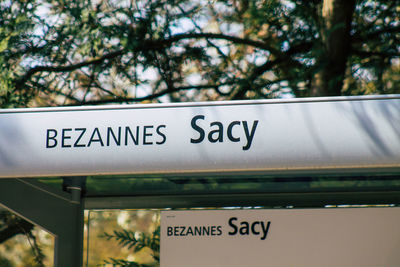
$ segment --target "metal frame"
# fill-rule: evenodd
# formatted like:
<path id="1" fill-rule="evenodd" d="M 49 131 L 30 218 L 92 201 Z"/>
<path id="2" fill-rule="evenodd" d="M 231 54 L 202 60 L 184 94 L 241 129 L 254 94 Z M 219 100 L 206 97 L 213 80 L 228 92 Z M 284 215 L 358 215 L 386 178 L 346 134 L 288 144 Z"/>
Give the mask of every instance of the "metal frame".
<path id="1" fill-rule="evenodd" d="M 231 106 L 259 104 L 270 104 L 307 103 L 330 102 L 342 102 L 366 100 L 381 100 L 400 99 L 400 94 L 389 94 L 385 95 L 372 95 L 350 96 L 340 96 L 318 97 L 291 98 L 279 99 L 263 99 L 245 100 L 223 101 L 214 101 L 192 102 L 155 103 L 122 105 L 118 104 L 98 106 L 71 106 L 51 107 L 23 108 L 0 109 L 0 113 L 6 114 L 7 113 L 47 112 L 68 111 L 101 110 L 116 110 L 130 109 L 157 108 L 180 107 L 199 107 L 222 106 Z"/>
<path id="2" fill-rule="evenodd" d="M 271 193 L 217 194 L 185 195 L 153 196 L 137 196 L 115 197 L 90 197 L 84 199 L 85 209 L 153 209 L 178 208 L 225 207 L 254 207 L 258 206 L 269 207 L 286 207 L 305 208 L 310 207 L 314 208 L 329 205 L 396 205 L 400 204 L 400 191 L 393 191 L 347 192 L 324 192 L 300 193 L 296 192 L 290 193 Z"/>
<path id="3" fill-rule="evenodd" d="M 83 256 L 83 237 L 84 209 L 121 209 L 128 208 L 132 209 L 161 208 L 213 207 L 234 206 L 294 206 L 298 208 L 309 207 L 322 207 L 328 204 L 332 205 L 349 204 L 400 204 L 400 192 L 396 191 L 346 192 L 284 193 L 236 194 L 197 195 L 144 196 L 118 197 L 95 197 L 81 198 L 82 182 L 82 177 L 70 178 L 67 188 L 70 193 L 49 186 L 31 179 L 0 179 L 0 205 L 52 234 L 55 238 L 54 261 L 54 267 L 61 267 L 82 266 Z"/>
<path id="4" fill-rule="evenodd" d="M 29 179 L 0 179 L 0 205 L 8 210 L 12 211 L 26 220 L 44 229 L 55 236 L 54 263 L 54 267 L 69 267 L 82 266 L 83 236 L 83 224 L 84 220 L 83 208 L 78 187 L 72 188 L 70 194 L 50 187 L 42 183 Z"/>

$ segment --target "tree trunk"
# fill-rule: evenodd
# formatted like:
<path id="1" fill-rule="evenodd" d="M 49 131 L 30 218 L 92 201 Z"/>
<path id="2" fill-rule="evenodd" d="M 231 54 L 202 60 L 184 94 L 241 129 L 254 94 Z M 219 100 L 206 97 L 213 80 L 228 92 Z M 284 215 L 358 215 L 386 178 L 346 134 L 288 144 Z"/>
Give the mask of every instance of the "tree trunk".
<path id="1" fill-rule="evenodd" d="M 317 70 L 313 78 L 311 86 L 311 96 L 330 96 L 341 95 L 346 68 L 346 64 L 349 56 L 351 47 L 350 38 L 351 22 L 355 7 L 355 0 L 324 0 L 322 4 L 320 18 L 320 39 L 322 43 L 322 48 L 316 62 Z"/>

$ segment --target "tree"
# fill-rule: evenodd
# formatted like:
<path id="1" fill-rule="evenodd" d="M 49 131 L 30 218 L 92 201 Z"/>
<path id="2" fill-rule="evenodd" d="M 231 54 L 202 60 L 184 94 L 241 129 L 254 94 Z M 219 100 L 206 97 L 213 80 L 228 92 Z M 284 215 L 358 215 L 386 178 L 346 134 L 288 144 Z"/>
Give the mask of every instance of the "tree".
<path id="1" fill-rule="evenodd" d="M 342 0 L 233 0 L 229 1 L 207 0 L 141 0 L 137 1 L 57 0 L 35 1 L 14 0 L 3 2 L 0 6 L 0 61 L 1 107 L 22 106 L 83 105 L 87 104 L 128 103 L 147 101 L 184 101 L 267 98 L 290 96 L 312 96 L 395 93 L 400 89 L 392 87 L 399 79 L 399 63 L 400 1 Z"/>

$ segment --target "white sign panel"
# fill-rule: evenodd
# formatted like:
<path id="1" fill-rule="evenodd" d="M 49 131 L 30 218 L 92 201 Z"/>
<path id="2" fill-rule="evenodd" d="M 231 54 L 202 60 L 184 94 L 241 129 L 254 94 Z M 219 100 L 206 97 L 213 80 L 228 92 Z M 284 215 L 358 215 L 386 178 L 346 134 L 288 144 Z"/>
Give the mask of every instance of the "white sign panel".
<path id="1" fill-rule="evenodd" d="M 344 209 L 264 210 L 213 210 L 191 211 L 162 211 L 161 216 L 161 267 L 241 267 L 245 266 L 260 267 L 270 266 L 275 267 L 299 266 L 310 267 L 348 267 L 361 266 L 365 267 L 388 266 L 400 266 L 400 208 L 348 208 Z"/>
<path id="2" fill-rule="evenodd" d="M 0 111 L 0 177 L 58 176 L 65 175 L 178 173 L 279 172 L 361 170 L 400 170 L 400 99 L 340 99 L 314 102 L 309 100 L 231 102 L 155 105 L 137 105 L 94 108 L 72 108 L 5 110 Z"/>

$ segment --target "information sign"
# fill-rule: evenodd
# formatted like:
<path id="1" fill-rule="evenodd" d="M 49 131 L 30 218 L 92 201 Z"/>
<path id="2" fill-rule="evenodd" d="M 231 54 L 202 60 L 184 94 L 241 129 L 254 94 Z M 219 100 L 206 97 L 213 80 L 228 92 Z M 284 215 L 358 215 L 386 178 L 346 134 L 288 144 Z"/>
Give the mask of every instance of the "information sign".
<path id="1" fill-rule="evenodd" d="M 202 173 L 220 174 L 229 173 L 274 173 L 363 171 L 369 173 L 376 171 L 400 171 L 400 99 L 336 98 L 315 100 L 255 101 L 180 104 L 115 106 L 80 108 L 57 108 L 0 110 L 0 177 L 58 176 L 110 174 L 159 174 Z"/>
<path id="2" fill-rule="evenodd" d="M 297 266 L 318 267 L 348 267 L 361 266 L 365 267 L 388 266 L 400 266 L 400 208 L 342 208 L 326 209 L 282 209 L 260 210 L 219 210 L 165 211 L 161 212 L 161 267 L 241 267 L 245 266 L 260 267 L 272 266 L 277 267 Z"/>

